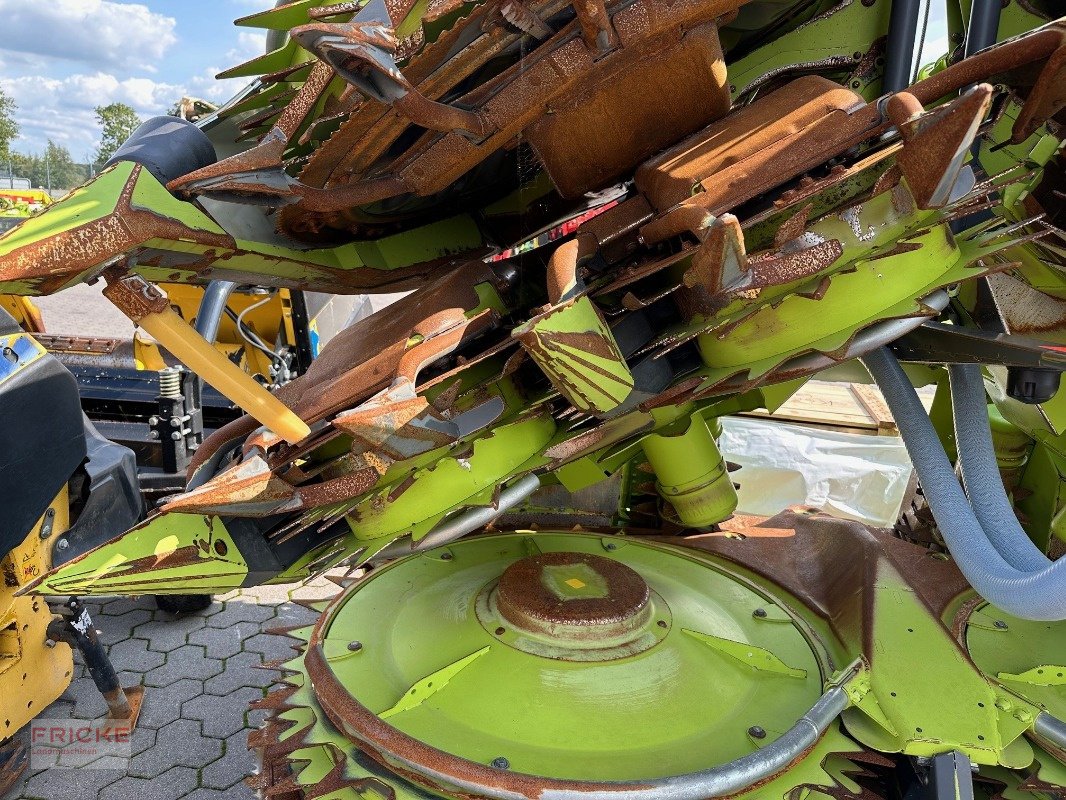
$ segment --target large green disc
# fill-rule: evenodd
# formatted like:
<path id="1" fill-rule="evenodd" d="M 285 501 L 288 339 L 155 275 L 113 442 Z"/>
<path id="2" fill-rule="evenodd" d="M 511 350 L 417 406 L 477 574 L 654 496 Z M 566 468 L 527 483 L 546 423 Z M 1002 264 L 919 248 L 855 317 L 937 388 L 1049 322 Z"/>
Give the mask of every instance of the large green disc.
<path id="1" fill-rule="evenodd" d="M 403 560 L 374 572 L 339 597 L 324 613 L 312 638 L 306 661 L 318 701 L 339 729 L 363 747 L 417 781 L 422 767 L 433 769 L 445 761 L 559 780 L 611 781 L 649 779 L 692 772 L 745 756 L 772 742 L 809 709 L 822 692 L 823 678 L 815 652 L 779 598 L 771 597 L 722 565 L 690 551 L 643 541 L 583 534 L 539 532 L 535 538 L 515 533 L 474 538 Z"/>

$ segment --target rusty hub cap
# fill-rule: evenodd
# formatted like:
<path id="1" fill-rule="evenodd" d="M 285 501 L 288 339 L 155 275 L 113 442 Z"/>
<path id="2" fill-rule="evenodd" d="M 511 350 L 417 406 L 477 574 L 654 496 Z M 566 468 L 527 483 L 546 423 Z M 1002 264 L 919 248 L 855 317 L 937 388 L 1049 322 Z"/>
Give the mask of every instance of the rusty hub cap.
<path id="1" fill-rule="evenodd" d="M 545 657 L 576 661 L 599 661 L 625 657 L 648 649 L 664 638 L 670 627 L 670 613 L 666 602 L 652 591 L 644 579 L 633 569 L 617 560 L 589 553 L 553 552 L 521 559 L 507 568 L 497 582 L 489 583 L 477 599 L 477 616 L 483 627 L 499 641 L 522 651 Z"/>

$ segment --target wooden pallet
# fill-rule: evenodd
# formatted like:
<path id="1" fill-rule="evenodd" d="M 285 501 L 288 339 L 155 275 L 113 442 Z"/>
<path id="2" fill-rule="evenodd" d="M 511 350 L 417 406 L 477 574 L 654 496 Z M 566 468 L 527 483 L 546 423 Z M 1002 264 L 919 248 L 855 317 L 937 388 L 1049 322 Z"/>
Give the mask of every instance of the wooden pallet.
<path id="1" fill-rule="evenodd" d="M 816 426 L 854 433 L 899 436 L 898 429 L 879 390 L 874 385 L 815 381 L 811 381 L 806 384 L 773 414 L 763 410 L 748 413 L 744 416 L 767 418 L 784 422 Z"/>

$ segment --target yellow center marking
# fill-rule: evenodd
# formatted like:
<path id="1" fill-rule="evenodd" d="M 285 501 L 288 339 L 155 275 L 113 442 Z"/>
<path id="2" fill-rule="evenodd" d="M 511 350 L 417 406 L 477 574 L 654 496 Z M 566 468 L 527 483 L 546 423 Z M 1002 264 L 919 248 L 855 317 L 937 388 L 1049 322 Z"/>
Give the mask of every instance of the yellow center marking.
<path id="1" fill-rule="evenodd" d="M 575 589 L 580 589 L 585 587 L 587 585 L 582 581 L 575 577 L 565 581 L 566 584 Z"/>

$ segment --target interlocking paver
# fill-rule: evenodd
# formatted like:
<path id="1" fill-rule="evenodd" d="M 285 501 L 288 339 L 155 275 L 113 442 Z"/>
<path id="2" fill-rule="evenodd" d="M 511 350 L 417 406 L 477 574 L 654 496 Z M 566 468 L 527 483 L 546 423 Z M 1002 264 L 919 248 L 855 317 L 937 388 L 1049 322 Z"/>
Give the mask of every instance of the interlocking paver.
<path id="1" fill-rule="evenodd" d="M 187 644 L 205 647 L 206 656 L 225 660 L 241 651 L 244 639 L 254 635 L 260 629 L 256 623 L 243 623 L 249 630 L 243 631 L 238 625 L 231 628 L 223 628 L 205 627 L 190 634 Z"/>
<path id="2" fill-rule="evenodd" d="M 225 741 L 225 753 L 223 757 L 201 770 L 201 785 L 208 788 L 221 789 L 227 789 L 237 784 L 242 784 L 244 777 L 251 773 L 256 767 L 255 756 L 247 749 L 247 733 L 243 731 L 232 736 Z"/>
<path id="3" fill-rule="evenodd" d="M 253 687 L 266 688 L 276 681 L 277 673 L 269 670 L 258 669 L 254 668 L 264 662 L 261 654 L 253 652 L 242 652 L 226 660 L 225 664 L 226 668 L 224 672 L 206 681 L 204 687 L 206 693 L 225 697 L 243 687 Z"/>
<path id="4" fill-rule="evenodd" d="M 133 757 L 129 769 L 129 776 L 147 778 L 162 774 L 175 766 L 199 767 L 214 762 L 223 755 L 223 740 L 202 735 L 200 724 L 197 720 L 178 719 L 157 731 L 155 745 L 151 748 Z M 194 783 L 189 789 L 194 788 L 198 784 Z"/>
<path id="5" fill-rule="evenodd" d="M 106 787 L 98 796 L 100 800 L 177 800 L 197 787 L 198 775 L 195 769 L 179 766 L 153 777 L 147 778 L 139 778 L 132 776 L 127 776 Z"/>
<path id="6" fill-rule="evenodd" d="M 247 708 L 279 677 L 277 672 L 257 668 L 266 660 L 294 657 L 291 638 L 266 633 L 273 628 L 313 624 L 318 614 L 292 601 L 294 597 L 328 599 L 338 591 L 334 584 L 322 578 L 305 587 L 277 586 L 237 590 L 220 597 L 205 611 L 179 617 L 157 611 L 151 598 L 86 602 L 125 686 L 144 683 L 147 693 L 132 743 L 133 759 L 116 765 L 102 755 L 85 768 L 28 771 L 22 783 L 4 800 L 251 800 L 255 796 L 243 779 L 256 768 L 254 755 L 247 750 L 247 733 L 262 724 L 269 712 Z M 76 657 L 75 681 L 42 716 L 90 719 L 102 717 L 107 707 Z M 102 769 L 98 766 L 122 766 L 122 770 Z"/>
<path id="7" fill-rule="evenodd" d="M 201 721 L 203 735 L 225 740 L 239 732 L 245 731 L 245 719 L 249 704 L 263 696 L 260 688 L 244 687 L 227 696 L 225 703 L 220 703 L 218 698 L 212 695 L 201 694 L 183 703 L 181 707 L 181 718 Z"/>
<path id="8" fill-rule="evenodd" d="M 277 614 L 273 624 L 274 627 L 287 627 L 295 625 L 312 625 L 318 618 L 318 613 L 299 604 L 291 602 L 286 602 L 278 607 Z"/>
<path id="9" fill-rule="evenodd" d="M 290 636 L 261 633 L 245 640 L 243 650 L 251 652 L 257 652 L 263 655 L 265 660 L 291 659 L 295 654 L 293 647 L 299 643 Z"/>
<path id="10" fill-rule="evenodd" d="M 226 602 L 226 607 L 218 613 L 207 618 L 207 626 L 221 628 L 228 628 L 239 622 L 264 623 L 274 618 L 276 611 L 273 606 L 260 606 L 240 598 Z"/>
<path id="11" fill-rule="evenodd" d="M 238 596 L 242 601 L 267 605 L 275 605 L 283 603 L 289 599 L 289 594 L 292 589 L 292 585 L 268 585 L 262 586 L 242 588 Z"/>
<path id="12" fill-rule="evenodd" d="M 161 613 L 152 620 L 137 626 L 134 630 L 132 636 L 145 639 L 149 642 L 149 649 L 161 652 L 170 652 L 186 644 L 188 638 L 193 632 L 203 628 L 206 623 L 205 617 L 195 614 L 180 616 Z"/>
<path id="13" fill-rule="evenodd" d="M 50 769 L 33 775 L 23 784 L 21 798 L 37 800 L 85 800 L 97 797 L 104 788 L 124 778 L 124 772 L 116 770 L 75 769 Z"/>
<path id="14" fill-rule="evenodd" d="M 80 719 L 95 719 L 106 714 L 107 706 L 104 700 L 90 678 L 85 677 L 72 682 L 62 694 L 60 699 L 67 703 L 73 704 L 73 716 Z"/>
<path id="15" fill-rule="evenodd" d="M 94 625 L 102 642 L 108 645 L 113 645 L 130 637 L 138 626 L 150 623 L 153 618 L 153 612 L 145 608 L 133 608 L 120 615 L 110 616 L 103 614 L 92 614 Z"/>
<path id="16" fill-rule="evenodd" d="M 120 665 L 124 672 L 144 673 L 162 665 L 166 658 L 165 654 L 153 651 L 148 649 L 149 642 L 140 638 L 127 638 L 111 646 L 108 652 L 110 658 L 115 665 Z"/>
<path id="17" fill-rule="evenodd" d="M 175 679 L 186 677 L 204 681 L 223 672 L 223 662 L 219 659 L 208 658 L 203 647 L 195 645 L 184 645 L 167 653 L 166 664 L 145 674 L 145 685 L 150 686 L 165 686 Z"/>
<path id="18" fill-rule="evenodd" d="M 147 687 L 138 726 L 161 728 L 181 718 L 181 705 L 194 697 L 203 695 L 203 682 L 192 678 L 185 678 L 175 675 L 167 685 Z"/>
<path id="19" fill-rule="evenodd" d="M 224 790 L 205 788 L 200 788 L 185 796 L 180 800 L 255 800 L 256 796 L 255 792 L 246 785 L 240 783 Z"/>
<path id="20" fill-rule="evenodd" d="M 131 598 L 121 597 L 102 602 L 98 605 L 99 610 L 98 614 L 104 616 L 120 616 L 134 610 L 144 609 L 148 611 L 150 615 L 155 612 L 155 604 L 151 598 Z M 95 613 L 90 608 L 90 614 Z M 88 608 L 89 601 L 85 601 Z"/>

